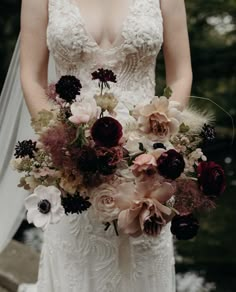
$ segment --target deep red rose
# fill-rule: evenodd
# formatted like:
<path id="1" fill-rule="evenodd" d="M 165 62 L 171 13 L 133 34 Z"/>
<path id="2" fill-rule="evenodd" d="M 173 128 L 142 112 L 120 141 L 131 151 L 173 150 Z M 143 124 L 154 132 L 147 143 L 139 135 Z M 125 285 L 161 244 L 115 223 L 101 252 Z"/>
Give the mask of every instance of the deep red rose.
<path id="1" fill-rule="evenodd" d="M 115 119 L 111 117 L 102 117 L 96 121 L 92 127 L 91 132 L 92 137 L 96 144 L 96 145 L 100 146 L 109 147 L 117 146 L 123 134 L 122 131 L 122 125 Z"/>
<path id="2" fill-rule="evenodd" d="M 226 181 L 224 171 L 221 166 L 212 161 L 208 162 L 200 162 L 197 168 L 198 181 L 200 185 L 200 187 L 204 194 L 210 196 L 217 196 L 223 193 L 225 189 L 226 185 Z"/>
<path id="3" fill-rule="evenodd" d="M 158 159 L 157 162 L 157 167 L 159 174 L 165 177 L 165 178 L 174 180 L 179 177 L 184 170 L 185 166 L 185 163 L 183 157 L 180 153 L 173 149 L 170 149 L 162 154 Z"/>

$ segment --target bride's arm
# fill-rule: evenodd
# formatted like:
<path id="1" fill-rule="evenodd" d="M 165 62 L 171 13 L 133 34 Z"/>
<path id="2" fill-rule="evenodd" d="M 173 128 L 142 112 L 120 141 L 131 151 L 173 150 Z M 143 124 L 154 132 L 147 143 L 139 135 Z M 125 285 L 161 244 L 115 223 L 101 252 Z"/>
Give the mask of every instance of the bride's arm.
<path id="1" fill-rule="evenodd" d="M 42 109 L 50 109 L 50 105 L 45 94 L 45 89 L 47 86 L 47 71 L 49 54 L 46 43 L 46 31 L 48 19 L 48 12 L 47 4 L 48 0 L 22 0 L 21 21 L 21 32 L 20 55 L 20 65 L 21 83 L 26 103 L 31 116 L 35 117 L 38 111 Z"/>
<path id="2" fill-rule="evenodd" d="M 191 91 L 192 81 L 192 72 L 190 52 L 186 18 L 186 13 L 184 0 L 161 0 L 161 8 L 163 16 L 164 26 L 164 40 L 163 49 L 165 62 L 166 72 L 166 83 L 173 91 L 172 100 L 178 100 L 184 108 L 187 105 Z"/>

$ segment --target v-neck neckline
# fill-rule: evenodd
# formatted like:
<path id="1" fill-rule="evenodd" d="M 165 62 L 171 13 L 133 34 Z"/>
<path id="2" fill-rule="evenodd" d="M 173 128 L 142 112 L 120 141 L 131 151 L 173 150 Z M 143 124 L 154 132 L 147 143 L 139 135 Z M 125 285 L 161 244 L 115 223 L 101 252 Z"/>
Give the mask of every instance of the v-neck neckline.
<path id="1" fill-rule="evenodd" d="M 96 48 L 100 51 L 104 52 L 109 52 L 114 51 L 114 50 L 119 48 L 124 44 L 124 40 L 122 40 L 124 29 L 126 23 L 129 19 L 132 14 L 132 10 L 134 9 L 137 0 L 132 0 L 128 7 L 128 9 L 127 13 L 122 22 L 120 26 L 119 33 L 118 31 L 117 35 L 114 40 L 111 44 L 111 46 L 107 48 L 104 48 L 100 46 L 92 35 L 88 30 L 86 26 L 86 22 L 81 12 L 81 10 L 78 4 L 78 3 L 75 2 L 77 1 L 69 0 L 69 3 L 75 8 L 78 13 L 83 29 L 85 33 Z M 121 43 L 118 45 L 119 40 Z"/>

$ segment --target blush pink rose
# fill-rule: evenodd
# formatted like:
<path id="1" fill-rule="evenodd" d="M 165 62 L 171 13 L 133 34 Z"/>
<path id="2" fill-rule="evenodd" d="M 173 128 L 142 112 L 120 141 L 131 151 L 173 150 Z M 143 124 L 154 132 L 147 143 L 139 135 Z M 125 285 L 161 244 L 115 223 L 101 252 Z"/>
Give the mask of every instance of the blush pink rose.
<path id="1" fill-rule="evenodd" d="M 137 156 L 133 162 L 133 164 L 131 167 L 132 170 L 135 176 L 139 176 L 141 174 L 139 173 L 150 171 L 155 170 L 155 169 L 157 165 L 156 160 L 154 156 L 150 154 L 142 154 L 138 156 Z"/>
<path id="2" fill-rule="evenodd" d="M 98 112 L 99 112 L 99 108 L 98 108 L 95 100 L 93 99 L 89 99 L 91 100 L 85 100 L 81 102 L 77 101 L 72 104 L 71 106 L 71 110 L 72 116 L 68 119 L 73 123 L 78 125 L 80 124 L 87 123 L 91 120 L 97 118 Z"/>

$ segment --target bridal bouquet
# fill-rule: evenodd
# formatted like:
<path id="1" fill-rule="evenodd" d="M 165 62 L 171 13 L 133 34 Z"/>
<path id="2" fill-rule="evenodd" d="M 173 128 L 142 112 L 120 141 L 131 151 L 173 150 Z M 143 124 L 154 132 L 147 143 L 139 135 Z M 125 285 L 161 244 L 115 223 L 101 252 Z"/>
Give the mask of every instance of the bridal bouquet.
<path id="1" fill-rule="evenodd" d="M 212 141 L 215 135 L 214 128 L 207 124 L 207 118 L 191 110 L 181 111 L 179 103 L 169 100 L 172 91 L 168 88 L 162 96 L 153 98 L 150 102 L 137 105 L 123 122 L 116 110 L 119 102 L 117 97 L 111 91 L 111 84 L 116 82 L 116 77 L 111 70 L 99 69 L 93 72 L 91 78 L 98 83 L 98 93 L 94 96 L 80 96 L 82 86 L 79 79 L 74 76 L 62 76 L 58 82 L 49 86 L 47 93 L 53 104 L 51 111 L 43 110 L 39 112 L 37 118 L 32 119 L 32 126 L 39 137 L 37 141 L 25 140 L 17 143 L 12 164 L 17 171 L 25 174 L 18 185 L 33 193 L 25 199 L 28 221 L 38 227 L 46 229 L 49 224 L 58 223 L 65 215 L 85 212 L 91 208 L 98 221 L 107 229 L 112 223 L 117 234 L 121 231 L 132 236 L 144 234 L 151 236 L 158 236 L 163 226 L 171 221 L 171 232 L 179 239 L 189 239 L 196 236 L 200 224 L 194 214 L 198 210 L 208 210 L 215 207 L 215 200 L 225 190 L 225 176 L 221 166 L 212 161 L 208 161 L 200 146 Z"/>

